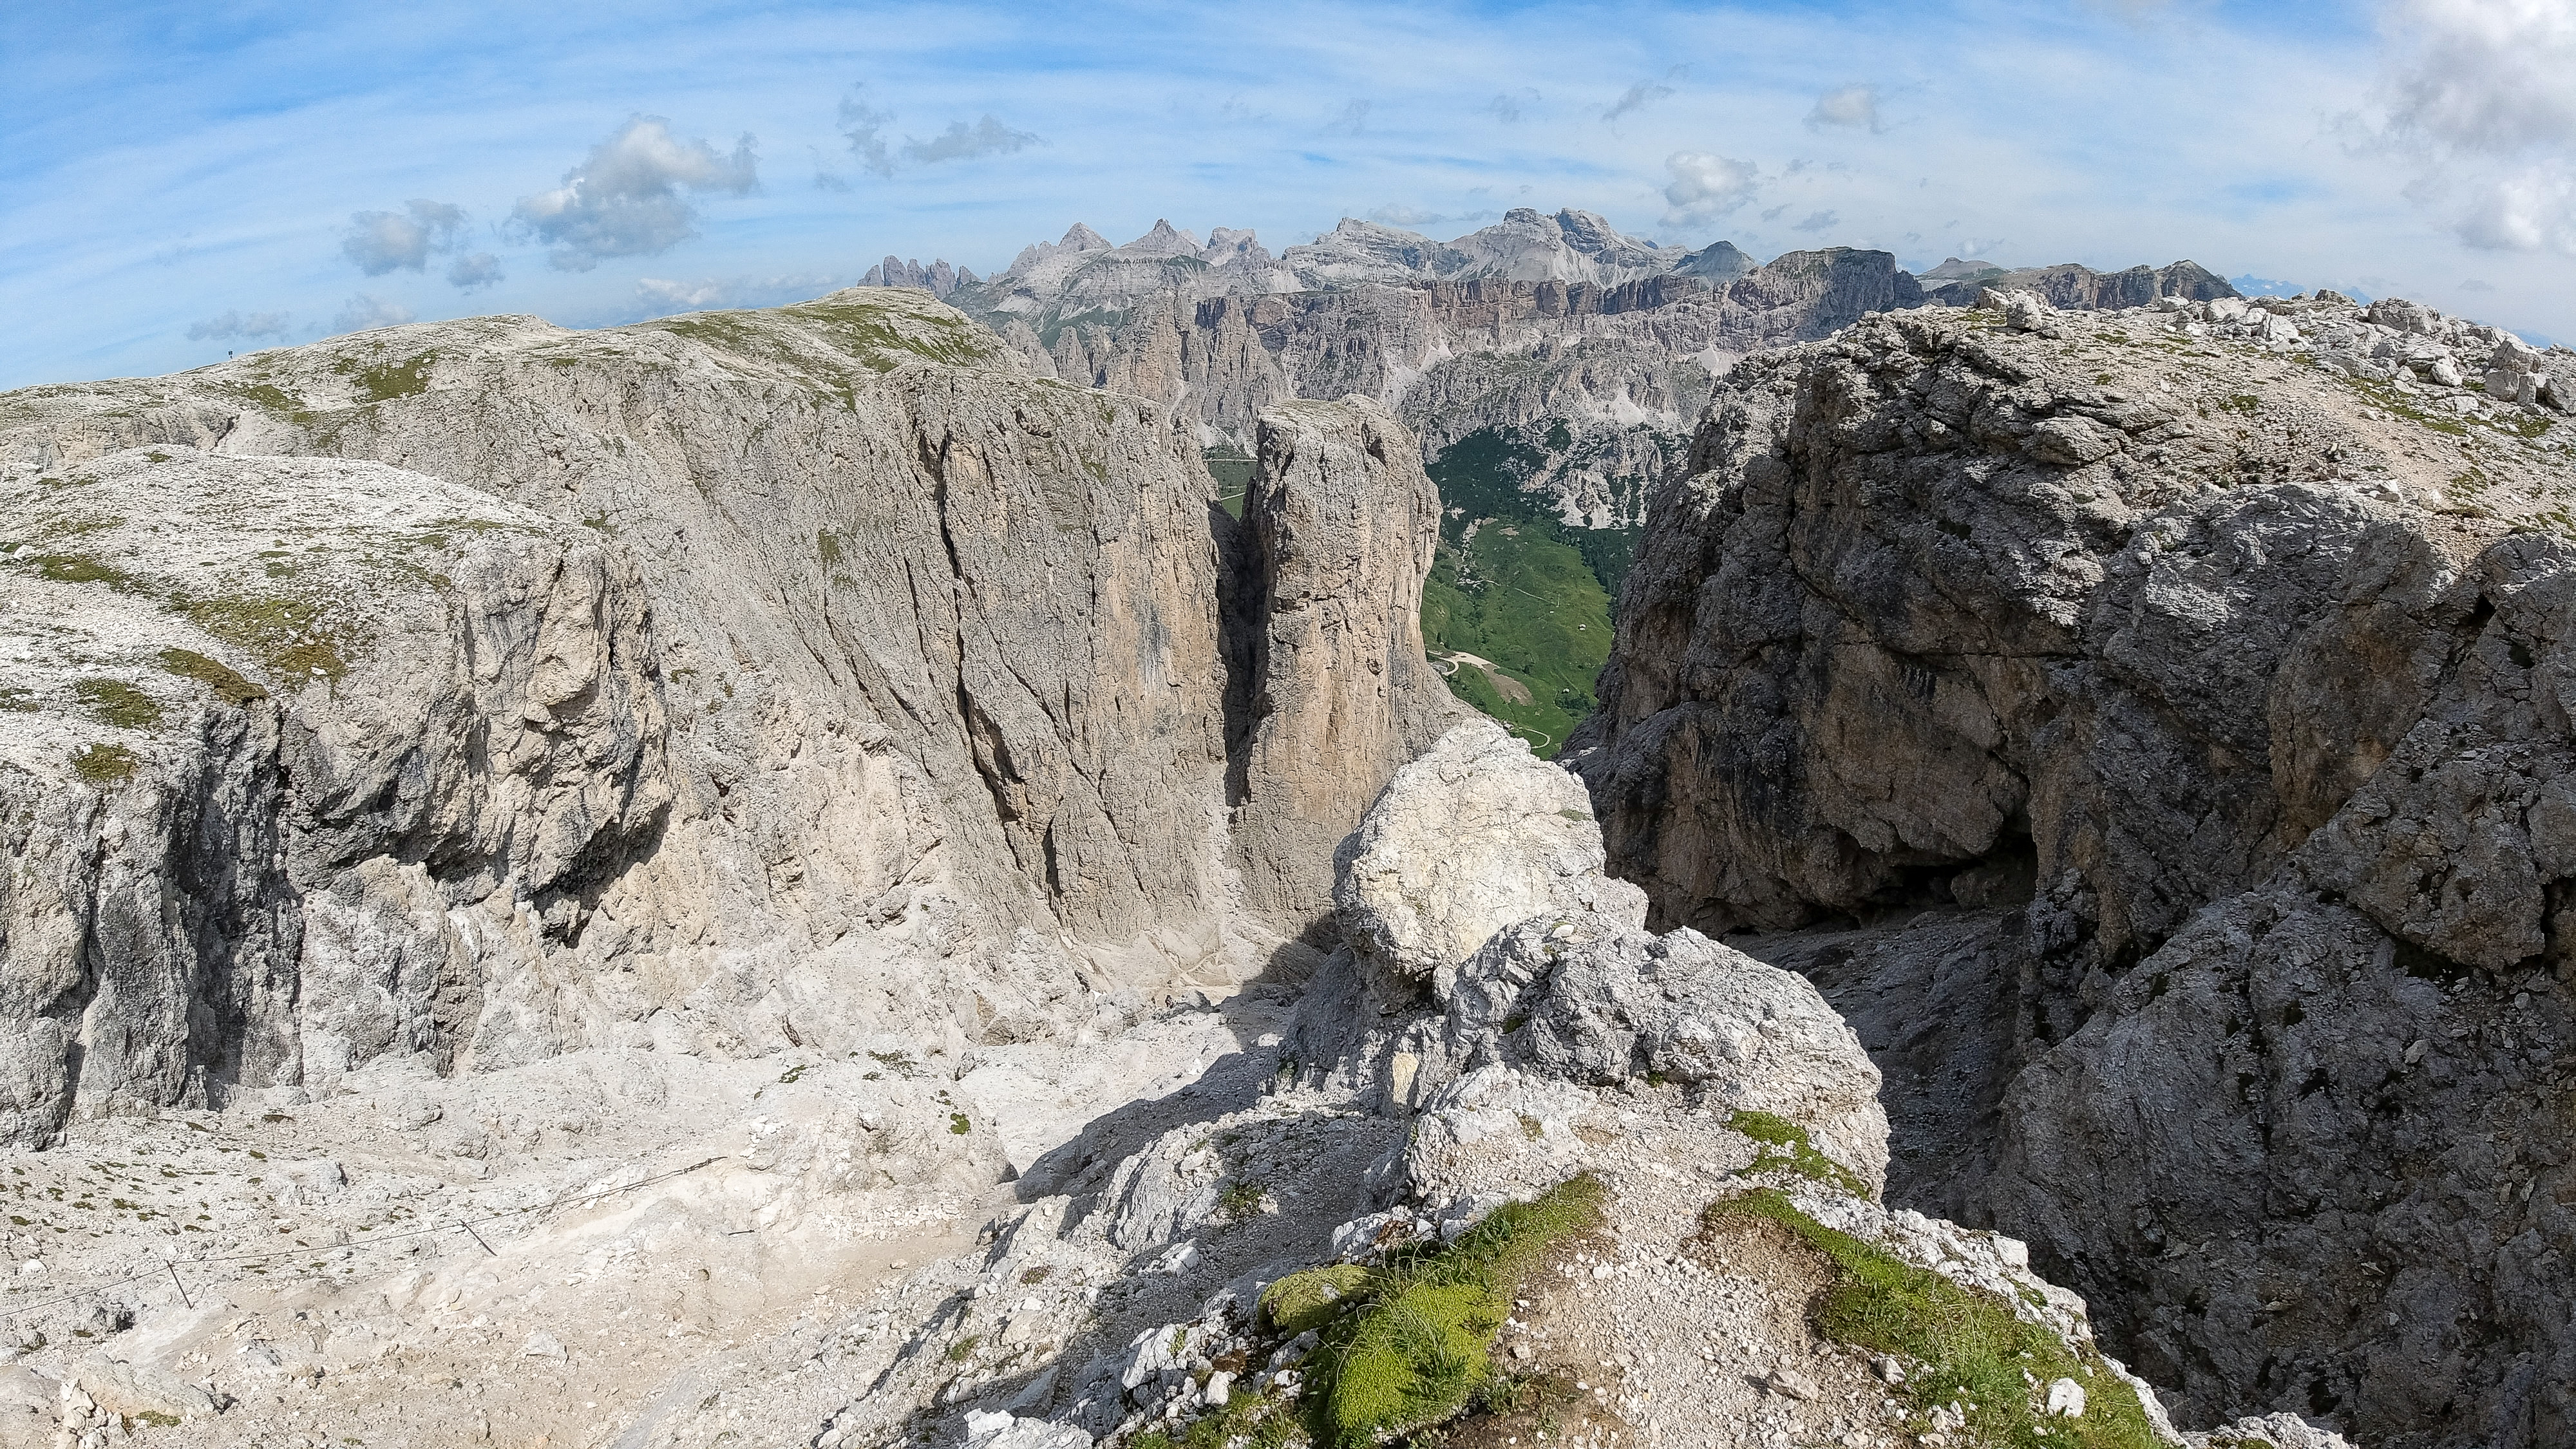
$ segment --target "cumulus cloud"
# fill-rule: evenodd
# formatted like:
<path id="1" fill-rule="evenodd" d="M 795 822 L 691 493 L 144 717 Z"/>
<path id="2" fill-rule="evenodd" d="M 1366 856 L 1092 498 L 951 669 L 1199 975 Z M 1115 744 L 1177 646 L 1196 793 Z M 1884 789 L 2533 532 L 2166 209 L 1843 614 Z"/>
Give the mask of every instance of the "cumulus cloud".
<path id="1" fill-rule="evenodd" d="M 229 309 L 226 313 L 191 324 L 186 335 L 191 340 L 257 340 L 265 338 L 283 338 L 290 324 L 288 314 L 281 312 L 258 312 L 246 313 Z"/>
<path id="2" fill-rule="evenodd" d="M 416 314 L 401 304 L 362 292 L 350 297 L 333 319 L 331 326 L 335 334 L 361 331 L 404 324 L 413 321 Z"/>
<path id="3" fill-rule="evenodd" d="M 1839 225 L 1839 214 L 1830 210 L 1820 210 L 1812 213 L 1803 220 L 1795 224 L 1794 230 L 1805 232 L 1823 232 Z"/>
<path id="4" fill-rule="evenodd" d="M 747 194 L 758 186 L 752 136 L 743 136 L 730 154 L 719 153 L 705 140 L 684 141 L 671 136 L 666 118 L 638 115 L 568 172 L 559 188 L 519 200 L 512 220 L 521 230 L 550 245 L 549 266 L 565 271 L 588 271 L 608 258 L 658 254 L 696 235 L 697 209 L 685 193 Z"/>
<path id="5" fill-rule="evenodd" d="M 1879 96 L 1874 87 L 1864 84 L 1852 84 L 1824 93 L 1804 120 L 1810 129 L 1830 127 L 1864 129 L 1875 134 L 1885 129 L 1879 110 Z"/>
<path id="6" fill-rule="evenodd" d="M 471 291 L 496 284 L 505 278 L 500 260 L 494 253 L 479 252 L 458 258 L 451 263 L 446 272 L 447 280 L 461 290 Z"/>
<path id="7" fill-rule="evenodd" d="M 2386 61 L 2380 85 L 2386 113 L 2375 140 L 2415 161 L 2417 174 L 2407 196 L 2445 213 L 2462 242 L 2481 249 L 2576 252 L 2576 84 L 2576 7 L 2563 0 L 2398 0 L 2389 10 Z"/>
<path id="8" fill-rule="evenodd" d="M 1604 123 L 1612 123 L 1655 102 L 1673 95 L 1676 89 L 1670 82 L 1684 74 L 1684 68 L 1677 66 L 1668 71 L 1661 80 L 1640 82 L 1630 87 L 1602 113 Z"/>
<path id="9" fill-rule="evenodd" d="M 919 165 L 1013 153 L 1042 142 L 1037 134 L 1012 130 L 987 112 L 972 127 L 961 121 L 951 123 L 944 132 L 927 140 L 908 137 L 902 155 Z"/>
<path id="10" fill-rule="evenodd" d="M 891 177 L 895 168 L 891 145 L 884 135 L 884 128 L 894 119 L 891 112 L 873 108 L 867 102 L 866 85 L 855 84 L 839 104 L 839 127 L 860 167 L 882 178 Z"/>
<path id="11" fill-rule="evenodd" d="M 1691 226 L 1711 222 L 1738 210 L 1753 199 L 1759 187 L 1759 170 L 1754 163 L 1702 152 L 1677 152 L 1667 158 L 1666 167 L 1670 179 L 1663 192 L 1669 208 L 1664 224 L 1670 226 Z"/>
<path id="12" fill-rule="evenodd" d="M 466 219 L 463 209 L 452 204 L 418 198 L 408 201 L 401 211 L 363 211 L 352 214 L 352 225 L 342 242 L 342 250 L 365 275 L 376 276 L 398 269 L 423 271 L 431 254 L 455 251 Z"/>

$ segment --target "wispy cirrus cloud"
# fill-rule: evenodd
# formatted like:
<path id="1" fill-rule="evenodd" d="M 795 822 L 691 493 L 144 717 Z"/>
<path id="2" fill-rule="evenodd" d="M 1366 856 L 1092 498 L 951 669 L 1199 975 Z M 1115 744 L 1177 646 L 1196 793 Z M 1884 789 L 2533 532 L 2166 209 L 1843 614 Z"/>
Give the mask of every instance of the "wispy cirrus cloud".
<path id="1" fill-rule="evenodd" d="M 1680 67 L 1675 67 L 1661 80 L 1639 82 L 1630 86 L 1601 113 L 1601 120 L 1606 123 L 1614 123 L 1674 94 L 1676 88 L 1669 82 L 1683 73 Z"/>

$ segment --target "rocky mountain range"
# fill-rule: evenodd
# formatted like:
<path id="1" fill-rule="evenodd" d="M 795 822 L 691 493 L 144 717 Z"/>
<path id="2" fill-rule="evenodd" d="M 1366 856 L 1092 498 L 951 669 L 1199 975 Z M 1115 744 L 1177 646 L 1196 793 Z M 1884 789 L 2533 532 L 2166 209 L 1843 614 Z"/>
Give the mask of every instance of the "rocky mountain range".
<path id="1" fill-rule="evenodd" d="M 2044 277 L 1945 306 L 1882 253 L 1680 254 L 1564 212 L 1437 245 L 1357 223 L 1273 259 L 1245 232 L 1035 246 L 994 279 L 579 332 L 518 316 L 393 327 L 179 374 L 0 394 L 0 1132 L 7 1144 L 0 1446 L 420 1444 L 1215 1449 L 1405 1442 L 1768 1445 L 2546 1446 L 2572 1432 L 2566 927 L 2564 650 L 2575 357 L 2403 302 L 2231 297 L 2196 270 Z M 1424 644 L 1453 505 L 1436 480 L 1503 390 L 1536 428 L 1660 359 L 1688 440 L 1649 489 L 1595 712 L 1552 764 L 1452 697 Z M 1239 440 L 1248 475 L 1231 507 L 1202 456 Z"/>
<path id="2" fill-rule="evenodd" d="M 1077 223 L 1059 242 L 1032 245 L 985 283 L 940 285 L 937 270 L 886 262 L 870 283 L 928 286 L 995 329 L 1042 374 L 1157 398 L 1198 419 L 1206 444 L 1242 443 L 1250 419 L 1276 400 L 1367 394 L 1407 421 L 1432 466 L 1470 436 L 1526 460 L 1503 483 L 1535 496 L 1573 528 L 1634 529 L 1651 483 L 1680 460 L 1698 403 L 1733 360 L 1762 347 L 1827 337 L 1871 311 L 1973 301 L 1982 283 L 2036 290 L 2055 306 L 2138 306 L 2167 295 L 2202 300 L 2235 295 L 2227 283 L 2190 262 L 2103 275 L 2075 265 L 2008 273 L 1978 262 L 1914 279 L 1888 253 L 1847 248 L 1792 252 L 1762 264 L 1724 240 L 1696 252 L 1625 235 L 1590 211 L 1513 209 L 1500 221 L 1449 242 L 1357 218 L 1274 257 L 1247 231 L 1219 227 L 1206 243 L 1166 222 L 1122 246 Z"/>

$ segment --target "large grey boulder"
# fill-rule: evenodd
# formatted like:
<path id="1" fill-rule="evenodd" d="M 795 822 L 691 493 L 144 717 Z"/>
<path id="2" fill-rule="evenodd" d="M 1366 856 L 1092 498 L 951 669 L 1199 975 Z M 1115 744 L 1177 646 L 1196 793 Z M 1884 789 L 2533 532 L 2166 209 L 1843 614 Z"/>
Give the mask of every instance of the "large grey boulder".
<path id="1" fill-rule="evenodd" d="M 1631 925 L 1643 924 L 1646 899 L 1637 888 L 1603 875 L 1604 854 L 1583 787 L 1570 773 L 1537 759 L 1526 744 L 1492 720 L 1478 719 L 1457 725 L 1421 756 L 1397 770 L 1342 849 L 1334 891 L 1339 930 L 1380 999 L 1399 1004 L 1428 991 L 1445 1004 L 1458 969 L 1500 930 L 1533 916 L 1599 912 Z"/>
<path id="2" fill-rule="evenodd" d="M 1601 1088 L 1641 1082 L 1680 1087 L 1695 1102 L 1725 1110 L 1765 1112 L 1804 1126 L 1820 1149 L 1876 1188 L 1886 1177 L 1889 1125 L 1878 1099 L 1881 1078 L 1851 1030 L 1809 982 L 1684 928 L 1658 937 L 1618 918 L 1583 910 L 1526 919 L 1495 936 L 1459 968 L 1438 1033 L 1446 1074 L 1502 1064 L 1543 1079 Z"/>

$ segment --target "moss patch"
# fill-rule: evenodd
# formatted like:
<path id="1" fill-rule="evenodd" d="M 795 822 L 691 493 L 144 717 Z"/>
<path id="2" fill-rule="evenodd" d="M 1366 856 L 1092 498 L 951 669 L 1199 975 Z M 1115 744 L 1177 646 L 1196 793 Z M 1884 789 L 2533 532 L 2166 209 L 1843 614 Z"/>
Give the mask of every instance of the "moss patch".
<path id="1" fill-rule="evenodd" d="M 1344 1449 L 1413 1432 L 1456 1416 L 1497 1377 L 1489 1357 L 1490 1340 L 1508 1315 L 1514 1289 L 1557 1243 L 1598 1226 L 1605 1188 L 1588 1174 L 1560 1185 L 1530 1202 L 1504 1205 L 1446 1248 L 1399 1257 L 1352 1296 L 1358 1307 L 1330 1321 L 1316 1356 L 1311 1430 L 1318 1442 Z"/>
<path id="2" fill-rule="evenodd" d="M 1810 1320 L 1826 1338 L 1910 1361 L 1904 1393 L 1920 1416 L 1954 1403 L 1966 1410 L 1964 1444 L 2002 1449 L 2149 1449 L 2158 1443 L 2133 1389 L 2110 1372 L 2098 1355 L 2073 1353 L 2052 1331 L 2018 1319 L 2006 1301 L 1899 1260 L 1874 1245 L 1819 1223 L 1775 1189 L 1762 1188 L 1711 1204 L 1703 1215 L 1703 1230 L 1715 1232 L 1736 1221 L 1769 1223 L 1820 1256 L 1832 1281 L 1810 1306 Z M 2071 1378 L 2085 1387 L 2088 1409 L 2080 1418 L 2047 1417 L 2030 1384 Z"/>
<path id="3" fill-rule="evenodd" d="M 1288 1336 L 1320 1328 L 1367 1291 L 1374 1275 L 1368 1268 L 1354 1264 L 1331 1264 L 1299 1271 L 1273 1283 L 1261 1296 L 1261 1309 L 1271 1325 Z"/>
<path id="4" fill-rule="evenodd" d="M 361 403 L 378 403 L 425 392 L 429 386 L 431 371 L 438 357 L 436 350 L 431 349 L 397 362 L 387 362 L 357 370 L 354 376 L 355 391 Z"/>
<path id="5" fill-rule="evenodd" d="M 147 730 L 157 726 L 163 718 L 162 706 L 149 694 L 127 681 L 102 676 L 77 680 L 73 687 L 74 696 L 101 722 L 117 728 Z"/>
<path id="6" fill-rule="evenodd" d="M 119 744 L 98 742 L 74 750 L 69 760 L 77 778 L 93 785 L 120 784 L 131 779 L 139 765 L 139 758 L 128 748 Z"/>
<path id="7" fill-rule="evenodd" d="M 223 703 L 237 707 L 268 697 L 265 691 L 215 659 L 181 647 L 162 650 L 160 660 L 163 668 L 169 672 L 204 684 Z"/>
<path id="8" fill-rule="evenodd" d="M 1755 1160 L 1741 1174 L 1748 1175 L 1777 1170 L 1792 1172 L 1860 1197 L 1871 1196 L 1864 1180 L 1814 1147 L 1806 1129 L 1791 1120 L 1766 1112 L 1739 1109 L 1729 1118 L 1728 1127 L 1760 1144 Z"/>
<path id="9" fill-rule="evenodd" d="M 45 553 L 33 556 L 25 561 L 35 564 L 41 577 L 53 582 L 77 584 L 104 583 L 119 589 L 131 589 L 135 583 L 131 576 L 95 558 L 74 554 Z"/>

